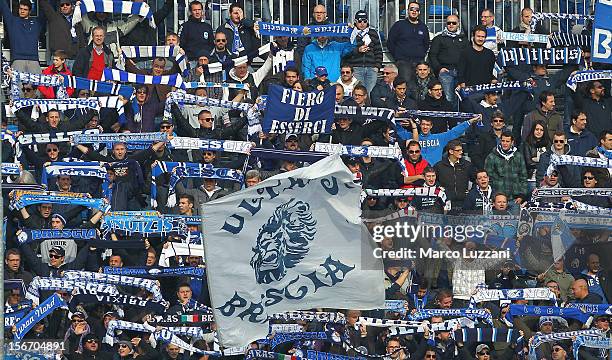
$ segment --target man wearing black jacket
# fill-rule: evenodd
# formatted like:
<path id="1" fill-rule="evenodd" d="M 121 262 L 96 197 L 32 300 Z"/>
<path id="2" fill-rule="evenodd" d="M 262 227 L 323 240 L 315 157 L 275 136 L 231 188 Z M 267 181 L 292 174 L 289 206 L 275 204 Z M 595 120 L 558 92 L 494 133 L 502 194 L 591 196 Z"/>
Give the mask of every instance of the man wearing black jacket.
<path id="1" fill-rule="evenodd" d="M 92 269 L 86 268 L 86 264 L 97 264 L 97 260 L 89 261 L 90 256 L 94 258 L 96 257 L 96 249 L 88 246 L 83 247 L 77 254 L 76 259 L 72 262 L 68 263 L 64 263 L 65 256 L 65 252 L 63 248 L 59 246 L 52 247 L 49 251 L 50 264 L 46 264 L 36 256 L 28 244 L 22 244 L 21 249 L 22 253 L 32 272 L 38 276 L 45 277 L 51 277 L 56 278 L 61 277 L 64 270 L 80 270 L 84 268 L 89 271 L 97 271 L 97 269 Z"/>
<path id="2" fill-rule="evenodd" d="M 212 26 L 204 20 L 203 5 L 200 1 L 194 0 L 189 5 L 191 15 L 187 21 L 182 24 L 179 30 L 180 43 L 190 61 L 197 61 L 198 54 L 212 51 L 214 47 L 213 38 L 214 40 L 214 34 Z"/>
<path id="3" fill-rule="evenodd" d="M 447 25 L 443 32 L 433 39 L 429 53 L 429 60 L 443 87 L 445 96 L 448 101 L 452 103 L 456 103 L 456 97 L 454 90 L 456 86 L 457 70 L 458 65 L 461 59 L 461 53 L 469 44 L 466 34 L 462 31 L 457 14 L 447 16 Z"/>
<path id="4" fill-rule="evenodd" d="M 158 34 L 157 29 L 151 28 L 149 21 L 143 20 L 138 23 L 129 33 L 120 38 L 120 44 L 127 46 L 154 46 L 158 45 L 157 33 Z M 158 9 L 153 15 L 154 23 L 156 24 L 157 28 L 164 27 L 164 20 L 169 15 L 173 8 L 174 2 L 170 0 L 166 0 L 161 8 Z"/>
<path id="5" fill-rule="evenodd" d="M 359 80 L 367 89 L 370 94 L 376 84 L 378 71 L 382 67 L 383 51 L 378 31 L 368 26 L 368 14 L 363 10 L 359 10 L 355 15 L 355 27 L 358 31 L 356 38 L 356 46 L 353 52 L 344 59 L 345 63 L 352 66 L 355 78 Z"/>
<path id="6" fill-rule="evenodd" d="M 462 61 L 459 61 L 457 82 L 461 88 L 468 86 L 491 83 L 494 79 L 492 72 L 496 61 L 493 51 L 484 47 L 487 32 L 485 27 L 481 25 L 477 25 L 472 32 L 473 41 L 471 46 L 466 47 L 461 54 Z M 476 95 L 476 98 L 468 97 L 467 101 L 461 102 L 465 112 L 473 112 L 473 107 L 481 98 Z"/>
<path id="7" fill-rule="evenodd" d="M 438 180 L 441 186 L 445 188 L 448 198 L 451 202 L 453 210 L 459 210 L 463 206 L 468 190 L 469 183 L 474 177 L 474 169 L 472 163 L 463 158 L 463 150 L 461 142 L 456 139 L 449 142 L 446 147 L 447 156 L 443 157 L 434 167 L 438 176 Z"/>

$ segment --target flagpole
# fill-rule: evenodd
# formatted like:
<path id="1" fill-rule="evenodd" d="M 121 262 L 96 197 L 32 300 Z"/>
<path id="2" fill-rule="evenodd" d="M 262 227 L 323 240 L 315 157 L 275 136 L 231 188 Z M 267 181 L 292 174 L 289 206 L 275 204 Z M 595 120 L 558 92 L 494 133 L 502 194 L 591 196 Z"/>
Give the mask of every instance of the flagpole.
<path id="1" fill-rule="evenodd" d="M 4 227 L 4 216 L 3 212 L 4 202 L 4 198 L 2 195 L 2 183 L 0 180 L 0 259 L 4 260 L 5 254 L 5 238 L 4 233 L 6 230 Z M 2 341 L 0 348 L 0 358 L 4 358 L 5 346 L 4 340 L 5 338 L 4 334 L 5 326 L 4 311 L 1 311 L 0 318 L 0 338 Z M 3 26 L 0 26 L 2 29 L 0 36 L 0 58 L 2 57 L 3 51 L 2 43 L 4 36 Z M 4 104 L 4 90 L 0 87 L 0 104 Z M 4 268 L 0 273 L 0 280 L 2 285 L 2 289 L 4 290 Z M 4 293 L 5 291 L 0 291 L 0 304 L 5 304 Z M 0 169 L 2 165 L 2 145 L 0 142 Z M 0 123 L 2 123 L 2 112 L 0 108 Z M 0 68 L 2 67 L 0 63 Z"/>

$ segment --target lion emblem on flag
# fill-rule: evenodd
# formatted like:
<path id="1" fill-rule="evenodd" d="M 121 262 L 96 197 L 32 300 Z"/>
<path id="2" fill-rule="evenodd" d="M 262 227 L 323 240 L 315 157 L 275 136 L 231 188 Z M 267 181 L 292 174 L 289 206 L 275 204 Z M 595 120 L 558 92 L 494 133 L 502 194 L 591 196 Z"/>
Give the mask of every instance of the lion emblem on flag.
<path id="1" fill-rule="evenodd" d="M 286 274 L 288 269 L 297 265 L 308 253 L 310 244 L 315 238 L 317 221 L 311 213 L 309 204 L 300 200 L 292 199 L 276 208 L 271 216 L 259 231 L 255 247 L 251 248 L 254 253 L 249 263 L 255 272 L 256 281 L 260 284 L 268 284 L 282 279 Z"/>

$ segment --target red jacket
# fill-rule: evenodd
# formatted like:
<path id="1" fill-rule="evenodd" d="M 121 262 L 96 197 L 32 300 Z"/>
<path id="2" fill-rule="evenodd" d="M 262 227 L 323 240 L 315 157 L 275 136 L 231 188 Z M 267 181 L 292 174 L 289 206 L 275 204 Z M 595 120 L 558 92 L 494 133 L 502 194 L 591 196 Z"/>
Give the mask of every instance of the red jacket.
<path id="1" fill-rule="evenodd" d="M 407 171 L 407 176 L 411 176 L 423 174 L 424 169 L 430 165 L 426 160 L 421 157 L 419 161 L 415 165 L 406 159 L 404 159 L 404 163 Z M 423 186 L 424 182 L 423 180 L 418 180 L 410 184 L 405 184 L 401 185 L 401 188 L 412 188 L 419 187 Z"/>
<path id="2" fill-rule="evenodd" d="M 64 63 L 64 68 L 61 72 L 56 71 L 53 65 L 51 65 L 45 69 L 41 72 L 45 75 L 55 75 L 59 74 L 71 76 L 73 75 Z M 38 86 L 38 89 L 42 96 L 47 99 L 52 99 L 56 98 L 55 90 L 53 87 L 43 86 Z M 69 97 L 73 97 L 72 96 L 74 92 L 74 88 L 67 88 L 66 90 Z"/>

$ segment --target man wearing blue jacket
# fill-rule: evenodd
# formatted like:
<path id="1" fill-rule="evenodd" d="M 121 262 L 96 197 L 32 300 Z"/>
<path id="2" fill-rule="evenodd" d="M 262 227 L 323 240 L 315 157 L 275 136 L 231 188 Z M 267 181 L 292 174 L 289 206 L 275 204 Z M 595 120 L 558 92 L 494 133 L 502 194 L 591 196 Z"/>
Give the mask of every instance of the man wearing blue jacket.
<path id="1" fill-rule="evenodd" d="M 399 20 L 393 24 L 389 32 L 387 47 L 394 59 L 395 63 L 399 70 L 399 76 L 404 78 L 409 82 L 415 75 L 415 67 L 417 63 L 423 61 L 428 51 L 430 44 L 429 30 L 426 24 L 419 20 L 420 8 L 419 2 L 414 1 L 410 1 L 407 11 L 408 15 L 406 19 Z"/>
<path id="2" fill-rule="evenodd" d="M 317 38 L 305 48 L 302 63 L 302 71 L 305 79 L 311 79 L 315 77 L 315 71 L 317 67 L 324 66 L 328 72 L 328 79 L 336 79 L 340 78 L 340 70 L 342 58 L 352 53 L 355 45 L 349 42 L 341 42 L 331 41 L 325 35 Z"/>
<path id="3" fill-rule="evenodd" d="M 38 40 L 46 20 L 41 12 L 38 18 L 31 18 L 30 14 L 32 7 L 32 3 L 28 0 L 20 0 L 19 5 L 18 16 L 13 15 L 6 1 L 2 0 L 0 3 L 0 12 L 8 29 L 11 48 L 11 54 L 12 68 L 18 71 L 33 73 L 41 73 L 41 69 L 38 56 Z"/>
<path id="4" fill-rule="evenodd" d="M 434 134 L 431 133 L 432 123 L 432 119 L 421 119 L 420 123 L 421 131 L 419 134 L 418 140 L 421 147 L 421 155 L 427 162 L 433 166 L 442 159 L 443 150 L 447 143 L 459 137 L 474 123 L 480 119 L 482 115 L 477 115 L 477 116 L 467 121 L 460 123 L 446 132 Z M 404 140 L 411 140 L 413 139 L 410 133 L 401 126 L 396 126 L 397 135 Z"/>

